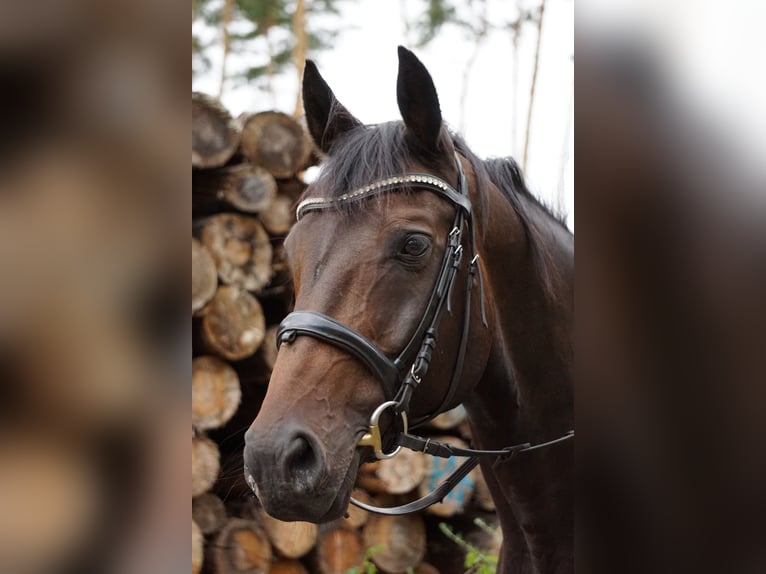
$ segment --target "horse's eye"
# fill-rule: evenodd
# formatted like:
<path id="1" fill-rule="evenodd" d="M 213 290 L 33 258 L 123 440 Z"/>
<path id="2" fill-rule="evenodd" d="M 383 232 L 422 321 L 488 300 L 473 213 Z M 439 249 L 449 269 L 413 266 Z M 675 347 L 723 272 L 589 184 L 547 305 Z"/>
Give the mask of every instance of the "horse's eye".
<path id="1" fill-rule="evenodd" d="M 431 243 L 430 238 L 424 235 L 419 234 L 415 234 L 407 237 L 402 248 L 401 253 L 403 255 L 410 258 L 419 257 L 423 256 L 429 250 Z"/>

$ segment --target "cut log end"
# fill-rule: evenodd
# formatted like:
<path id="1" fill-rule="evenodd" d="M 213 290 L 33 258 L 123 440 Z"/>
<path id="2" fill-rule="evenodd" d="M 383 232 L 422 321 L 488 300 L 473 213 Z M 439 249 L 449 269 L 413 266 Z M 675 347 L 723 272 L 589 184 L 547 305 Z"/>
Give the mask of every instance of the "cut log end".
<path id="1" fill-rule="evenodd" d="M 424 558 L 426 551 L 426 531 L 423 518 L 417 514 L 397 516 L 372 515 L 364 528 L 364 543 L 367 548 L 378 548 L 377 552 L 373 553 L 372 559 L 378 567 L 388 572 L 406 572 L 408 568 L 415 568 Z"/>
<path id="2" fill-rule="evenodd" d="M 217 286 L 217 271 L 215 263 L 209 251 L 196 239 L 192 237 L 192 314 L 198 312 L 214 296 Z"/>
<path id="3" fill-rule="evenodd" d="M 206 535 L 213 534 L 222 528 L 226 522 L 227 518 L 226 508 L 223 502 L 219 497 L 212 493 L 208 492 L 196 497 L 192 498 L 192 519 L 198 526 L 200 531 Z"/>
<path id="4" fill-rule="evenodd" d="M 300 558 L 309 552 L 316 545 L 318 525 L 307 522 L 284 522 L 270 516 L 264 512 L 262 516 L 263 525 L 273 546 L 282 557 L 289 558 Z"/>
<path id="5" fill-rule="evenodd" d="M 209 348 L 215 353 L 230 360 L 241 360 L 254 354 L 262 343 L 265 333 L 265 322 L 262 308 L 256 299 L 249 293 L 236 287 L 223 286 L 219 288 L 213 299 L 206 308 L 202 323 L 202 336 Z"/>
<path id="6" fill-rule="evenodd" d="M 322 574 L 346 574 L 350 569 L 360 567 L 364 560 L 365 549 L 362 537 L 358 531 L 342 526 L 335 522 L 320 529 L 316 547 L 317 573 Z"/>
<path id="7" fill-rule="evenodd" d="M 241 142 L 241 152 L 252 163 L 263 167 L 277 178 L 289 178 L 305 167 L 311 152 L 311 145 L 306 133 L 300 124 L 293 118 L 286 114 L 278 112 L 261 112 L 244 118 Z"/>
<path id="8" fill-rule="evenodd" d="M 233 155 L 239 144 L 239 131 L 236 124 L 229 113 L 220 103 L 217 99 L 200 93 L 192 92 L 192 166 L 202 168 L 221 166 Z"/>
<path id="9" fill-rule="evenodd" d="M 215 357 L 209 356 L 202 356 L 194 359 L 192 363 L 192 425 L 196 428 L 202 430 L 218 428 L 224 425 L 233 415 L 240 403 L 241 393 L 239 379 L 234 369 L 225 362 Z"/>
<path id="10" fill-rule="evenodd" d="M 234 518 L 229 520 L 220 532 L 210 550 L 212 559 L 213 571 L 217 574 L 267 574 L 271 566 L 272 556 L 271 546 L 265 533 L 256 521 L 238 518 Z"/>
<path id="11" fill-rule="evenodd" d="M 202 568 L 204 556 L 204 551 L 203 547 L 204 541 L 203 535 L 200 528 L 192 518 L 191 550 L 191 568 L 192 574 L 199 574 Z"/>
<path id="12" fill-rule="evenodd" d="M 236 285 L 250 291 L 257 291 L 269 283 L 272 275 L 272 247 L 268 235 L 256 217 L 237 214 L 219 214 L 209 218 L 205 223 L 200 235 L 201 242 L 209 251 L 215 262 L 218 275 L 222 282 L 228 285 Z"/>
<path id="13" fill-rule="evenodd" d="M 198 496 L 208 491 L 216 481 L 220 468 L 220 454 L 216 443 L 206 437 L 200 436 L 196 436 L 192 438 L 192 496 Z"/>

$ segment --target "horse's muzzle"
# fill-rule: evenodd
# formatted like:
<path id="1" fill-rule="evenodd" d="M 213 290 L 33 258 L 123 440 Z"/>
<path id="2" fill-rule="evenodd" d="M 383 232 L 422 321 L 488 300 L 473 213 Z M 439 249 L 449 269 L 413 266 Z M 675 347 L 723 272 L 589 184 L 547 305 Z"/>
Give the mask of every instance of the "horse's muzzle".
<path id="1" fill-rule="evenodd" d="M 245 436 L 244 464 L 247 482 L 259 498 L 266 512 L 275 517 L 284 520 L 319 520 L 328 512 L 336 494 L 323 492 L 328 482 L 328 469 L 326 452 L 319 440 L 311 431 L 296 424 L 284 424 L 275 432 L 259 436 L 257 429 L 252 426 Z"/>

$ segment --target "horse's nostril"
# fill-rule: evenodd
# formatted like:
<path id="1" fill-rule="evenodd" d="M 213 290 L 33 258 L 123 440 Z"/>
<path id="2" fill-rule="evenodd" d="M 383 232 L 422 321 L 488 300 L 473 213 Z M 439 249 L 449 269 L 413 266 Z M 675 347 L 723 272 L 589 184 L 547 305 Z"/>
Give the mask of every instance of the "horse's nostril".
<path id="1" fill-rule="evenodd" d="M 318 447 L 310 437 L 302 434 L 297 434 L 291 441 L 289 445 L 285 460 L 285 465 L 288 475 L 292 476 L 296 482 L 301 482 L 311 487 L 319 478 L 321 473 L 321 462 L 317 452 Z"/>

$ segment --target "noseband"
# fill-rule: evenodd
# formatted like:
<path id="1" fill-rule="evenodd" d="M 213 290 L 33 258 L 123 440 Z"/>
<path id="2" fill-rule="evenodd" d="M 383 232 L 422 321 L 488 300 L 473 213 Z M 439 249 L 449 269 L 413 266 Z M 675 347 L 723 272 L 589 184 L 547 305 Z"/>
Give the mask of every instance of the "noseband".
<path id="1" fill-rule="evenodd" d="M 411 173 L 381 180 L 335 198 L 308 198 L 297 205 L 296 214 L 298 221 L 309 212 L 329 210 L 349 201 L 357 201 L 388 192 L 414 188 L 433 192 L 453 204 L 456 211 L 439 272 L 421 320 L 408 342 L 393 360 L 368 339 L 353 329 L 322 313 L 311 311 L 294 311 L 284 318 L 277 331 L 277 346 L 292 342 L 299 336 L 309 336 L 342 349 L 359 359 L 383 385 L 387 400 L 375 410 L 370 421 L 369 430 L 357 445 L 372 447 L 378 459 L 392 458 L 404 447 L 441 457 L 466 456 L 472 457 L 462 465 L 436 490 L 420 500 L 395 508 L 379 508 L 351 500 L 353 504 L 367 510 L 385 514 L 403 514 L 418 510 L 441 500 L 479 461 L 479 456 L 507 456 L 522 450 L 530 450 L 571 438 L 573 432 L 553 441 L 533 446 L 527 443 L 494 451 L 461 449 L 409 434 L 408 415 L 412 394 L 426 375 L 437 342 L 439 325 L 446 309 L 451 314 L 453 288 L 459 274 L 465 249 L 468 253 L 462 332 L 449 387 L 438 408 L 431 414 L 417 421 L 415 426 L 425 423 L 444 411 L 453 400 L 461 378 L 467 345 L 471 313 L 471 293 L 475 275 L 479 278 L 482 324 L 487 327 L 481 272 L 475 247 L 475 234 L 467 181 L 460 161 L 456 153 L 457 189 L 439 177 L 424 173 Z M 384 453 L 378 421 L 383 412 L 389 408 L 402 420 L 402 429 L 398 436 L 396 449 Z M 467 235 L 466 247 L 462 244 Z"/>

